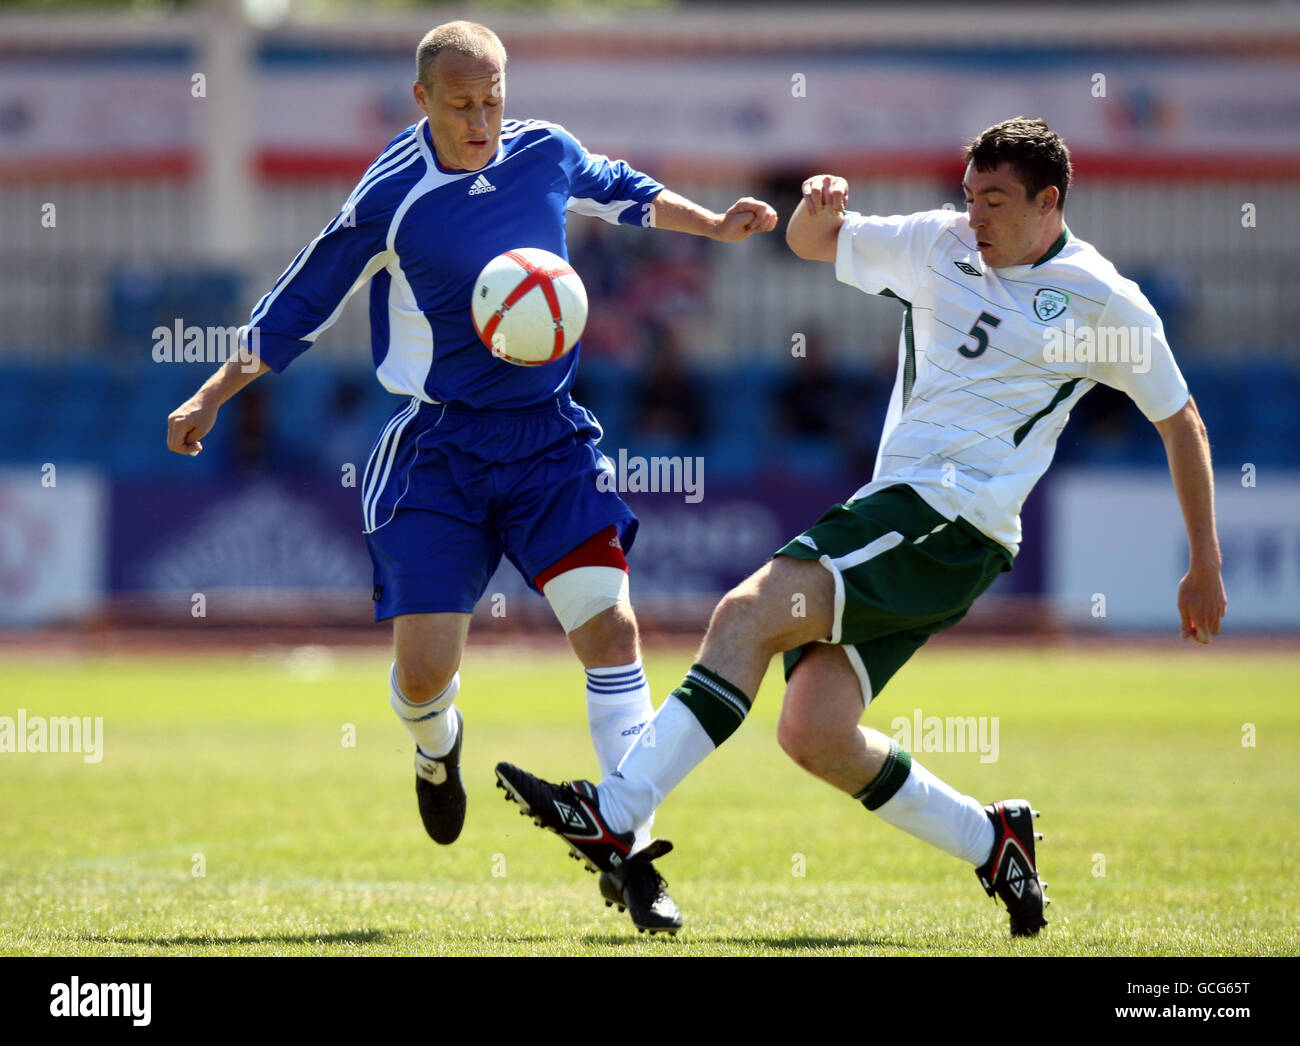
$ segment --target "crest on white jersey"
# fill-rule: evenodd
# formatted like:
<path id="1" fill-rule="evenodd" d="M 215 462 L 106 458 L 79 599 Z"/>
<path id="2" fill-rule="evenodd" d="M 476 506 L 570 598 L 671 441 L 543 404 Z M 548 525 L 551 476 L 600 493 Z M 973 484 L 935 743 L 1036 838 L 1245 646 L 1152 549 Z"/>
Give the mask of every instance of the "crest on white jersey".
<path id="1" fill-rule="evenodd" d="M 1051 288 L 1039 288 L 1033 299 L 1033 308 L 1038 318 L 1043 321 L 1051 321 L 1064 313 L 1069 304 L 1069 296 L 1065 292 Z"/>

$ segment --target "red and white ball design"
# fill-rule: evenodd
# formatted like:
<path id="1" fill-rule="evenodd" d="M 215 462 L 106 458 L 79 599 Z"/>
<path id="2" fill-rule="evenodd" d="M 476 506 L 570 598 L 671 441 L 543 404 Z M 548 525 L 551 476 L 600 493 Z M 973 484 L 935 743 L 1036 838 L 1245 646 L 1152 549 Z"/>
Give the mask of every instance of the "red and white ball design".
<path id="1" fill-rule="evenodd" d="M 486 347 L 500 360 L 523 366 L 537 366 L 558 360 L 573 348 L 585 327 L 589 302 L 581 280 L 566 260 L 539 248 L 521 248 L 507 251 L 491 260 L 479 274 L 472 293 L 471 308 L 475 328 Z"/>

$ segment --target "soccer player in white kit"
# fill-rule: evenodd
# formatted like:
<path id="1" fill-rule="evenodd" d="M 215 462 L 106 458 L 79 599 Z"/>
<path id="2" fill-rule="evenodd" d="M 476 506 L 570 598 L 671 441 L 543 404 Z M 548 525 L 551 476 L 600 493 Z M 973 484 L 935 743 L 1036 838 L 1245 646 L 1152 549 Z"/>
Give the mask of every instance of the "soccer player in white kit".
<path id="1" fill-rule="evenodd" d="M 497 765 L 499 782 L 516 802 L 597 868 L 618 867 L 637 824 L 707 755 L 743 722 L 772 656 L 784 653 L 787 686 L 778 733 L 780 745 L 799 765 L 851 796 L 891 824 L 973 865 L 982 887 L 1007 905 L 1012 936 L 1033 936 L 1045 925 L 1030 804 L 1021 798 L 984 805 L 936 778 L 885 734 L 858 725 L 866 706 L 929 636 L 955 623 L 1019 551 L 1021 504 L 1048 466 L 1072 406 L 1099 381 L 1127 393 L 1161 433 L 1189 539 L 1190 564 L 1176 594 L 1183 635 L 1208 644 L 1227 609 L 1216 530 L 1208 435 L 1164 338 L 1162 323 L 1137 286 L 1065 226 L 1063 207 L 1072 173 L 1066 144 L 1043 121 L 1020 117 L 986 129 L 966 150 L 965 214 L 943 209 L 905 216 L 871 217 L 847 212 L 848 182 L 830 174 L 809 178 L 786 240 L 800 258 L 832 262 L 838 279 L 866 292 L 897 297 L 906 307 L 899 370 L 873 479 L 724 597 L 716 609 L 695 664 L 644 731 L 654 744 L 634 744 L 604 780 L 553 786 L 507 763 Z M 802 596 L 806 616 L 791 614 L 795 596 Z"/>

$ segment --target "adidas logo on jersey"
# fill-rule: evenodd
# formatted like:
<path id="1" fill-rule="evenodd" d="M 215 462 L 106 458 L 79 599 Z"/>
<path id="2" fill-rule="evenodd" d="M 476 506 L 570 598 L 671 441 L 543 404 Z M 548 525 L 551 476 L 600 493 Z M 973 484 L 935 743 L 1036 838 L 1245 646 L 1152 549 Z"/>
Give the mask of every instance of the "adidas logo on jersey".
<path id="1" fill-rule="evenodd" d="M 496 191 L 496 187 L 489 182 L 483 174 L 479 174 L 472 184 L 469 190 L 469 195 L 476 195 Z"/>

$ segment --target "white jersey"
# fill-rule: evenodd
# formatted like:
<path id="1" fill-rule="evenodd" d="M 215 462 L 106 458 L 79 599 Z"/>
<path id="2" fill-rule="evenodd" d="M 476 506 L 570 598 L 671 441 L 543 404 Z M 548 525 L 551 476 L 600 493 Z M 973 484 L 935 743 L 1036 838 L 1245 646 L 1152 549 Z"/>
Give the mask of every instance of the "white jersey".
<path id="1" fill-rule="evenodd" d="M 866 292 L 897 297 L 906 307 L 898 374 L 884 427 L 873 480 L 854 494 L 855 499 L 896 484 L 907 484 L 947 520 L 961 516 L 1016 555 L 1021 537 L 1019 512 L 1032 487 L 1047 469 L 1070 410 L 1099 381 L 1126 393 L 1153 423 L 1175 414 L 1187 403 L 1188 389 L 1165 340 L 1162 322 L 1134 282 L 1123 277 L 1090 245 L 1066 232 L 1037 263 L 991 269 L 984 264 L 964 213 L 939 209 L 907 216 L 871 217 L 848 213 L 838 235 L 836 278 Z"/>

